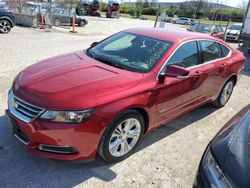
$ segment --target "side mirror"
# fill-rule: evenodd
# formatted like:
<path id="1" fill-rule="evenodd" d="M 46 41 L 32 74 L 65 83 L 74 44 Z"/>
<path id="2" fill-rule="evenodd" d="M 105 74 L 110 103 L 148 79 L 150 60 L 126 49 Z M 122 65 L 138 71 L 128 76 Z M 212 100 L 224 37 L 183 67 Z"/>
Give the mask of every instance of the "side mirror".
<path id="1" fill-rule="evenodd" d="M 219 33 L 215 31 L 214 31 L 209 35 L 213 36 Z"/>
<path id="2" fill-rule="evenodd" d="M 186 69 L 182 67 L 174 65 L 172 65 L 168 67 L 165 73 L 163 72 L 164 73 L 160 73 L 159 78 L 160 79 L 164 79 L 166 77 L 170 77 L 183 79 L 187 79 L 189 76 L 188 77 L 189 73 L 189 70 Z"/>
<path id="3" fill-rule="evenodd" d="M 93 42 L 90 46 L 90 48 L 95 46 L 100 42 Z"/>

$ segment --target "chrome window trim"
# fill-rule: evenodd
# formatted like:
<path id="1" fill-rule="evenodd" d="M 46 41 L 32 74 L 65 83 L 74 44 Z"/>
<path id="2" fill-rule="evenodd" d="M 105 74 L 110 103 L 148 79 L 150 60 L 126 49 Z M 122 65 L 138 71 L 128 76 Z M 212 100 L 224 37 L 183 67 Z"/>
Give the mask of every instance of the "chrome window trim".
<path id="1" fill-rule="evenodd" d="M 231 57 L 232 53 L 232 51 L 229 47 L 225 46 L 222 42 L 210 39 L 194 39 L 196 40 L 190 39 L 192 40 L 185 41 L 178 45 L 177 47 L 168 58 L 164 63 L 163 65 L 158 72 L 157 75 L 156 79 L 158 80 L 158 78 L 162 70 L 168 62 L 170 59 L 180 47 L 189 42 L 208 41 L 216 42 L 224 46 L 228 49 L 229 49 L 229 53 L 226 57 L 220 58 L 213 60 L 205 62 L 201 64 L 198 64 L 198 65 L 187 68 L 187 70 L 192 70 L 190 69 L 196 68 L 200 66 L 209 64 L 215 62 L 219 60 L 221 60 Z"/>

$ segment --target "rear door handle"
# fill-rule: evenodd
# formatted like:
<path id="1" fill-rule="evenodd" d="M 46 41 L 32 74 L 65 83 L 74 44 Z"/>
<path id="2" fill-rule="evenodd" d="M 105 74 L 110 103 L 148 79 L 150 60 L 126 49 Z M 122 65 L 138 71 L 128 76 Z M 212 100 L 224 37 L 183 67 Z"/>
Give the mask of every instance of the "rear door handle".
<path id="1" fill-rule="evenodd" d="M 223 62 L 220 66 L 220 68 L 224 70 L 226 68 L 226 64 L 224 63 Z"/>

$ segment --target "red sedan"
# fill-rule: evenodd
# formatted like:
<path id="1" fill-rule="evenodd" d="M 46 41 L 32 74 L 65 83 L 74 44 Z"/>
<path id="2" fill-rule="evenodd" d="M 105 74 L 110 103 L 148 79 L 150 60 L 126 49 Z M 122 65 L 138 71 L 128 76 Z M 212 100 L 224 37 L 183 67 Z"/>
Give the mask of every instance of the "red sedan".
<path id="1" fill-rule="evenodd" d="M 42 61 L 27 68 L 17 76 L 8 94 L 8 109 L 6 115 L 13 128 L 15 136 L 25 144 L 28 151 L 43 157 L 65 160 L 87 160 L 94 159 L 97 153 L 105 160 L 111 162 L 119 161 L 129 156 L 137 146 L 143 134 L 173 119 L 206 103 L 212 103 L 220 108 L 225 105 L 229 99 L 238 80 L 240 72 L 244 66 L 245 58 L 242 53 L 234 49 L 220 39 L 195 33 L 151 28 L 141 28 L 122 31 L 98 43 L 93 43 L 89 49 L 59 56 Z"/>

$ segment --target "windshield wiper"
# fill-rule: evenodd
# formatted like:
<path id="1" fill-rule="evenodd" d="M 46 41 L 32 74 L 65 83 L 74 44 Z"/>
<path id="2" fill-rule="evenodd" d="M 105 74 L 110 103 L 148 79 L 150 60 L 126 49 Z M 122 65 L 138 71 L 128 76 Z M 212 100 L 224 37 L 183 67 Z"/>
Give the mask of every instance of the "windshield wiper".
<path id="1" fill-rule="evenodd" d="M 121 69 L 126 70 L 124 67 L 116 63 L 111 62 L 105 59 L 96 57 L 92 57 L 95 59 L 109 65 L 116 67 Z"/>

